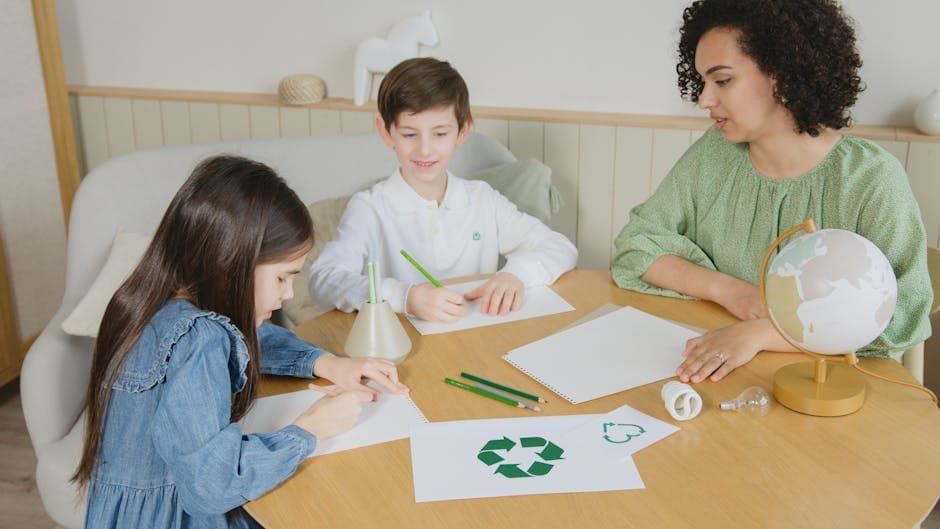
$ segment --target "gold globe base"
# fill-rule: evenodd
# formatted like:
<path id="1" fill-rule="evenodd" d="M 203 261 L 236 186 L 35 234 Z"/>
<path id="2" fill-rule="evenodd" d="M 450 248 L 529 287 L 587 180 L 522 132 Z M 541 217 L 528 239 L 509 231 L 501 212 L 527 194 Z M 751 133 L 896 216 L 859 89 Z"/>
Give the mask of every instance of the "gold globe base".
<path id="1" fill-rule="evenodd" d="M 809 415 L 830 417 L 848 415 L 860 409 L 864 402 L 865 384 L 863 377 L 852 366 L 839 364 L 826 364 L 824 360 L 809 362 L 800 362 L 782 367 L 775 373 L 774 386 L 774 397 L 781 404 L 795 411 Z"/>

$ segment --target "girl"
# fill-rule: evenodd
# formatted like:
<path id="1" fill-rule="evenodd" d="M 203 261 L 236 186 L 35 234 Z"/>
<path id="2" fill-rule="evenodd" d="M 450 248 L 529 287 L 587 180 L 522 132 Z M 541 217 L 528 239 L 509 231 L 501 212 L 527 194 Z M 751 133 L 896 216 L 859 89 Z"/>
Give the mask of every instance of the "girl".
<path id="1" fill-rule="evenodd" d="M 292 281 L 312 243 L 312 224 L 305 207 L 286 183 L 265 165 L 238 157 L 218 156 L 201 163 L 174 197 L 139 265 L 112 298 L 105 313 L 95 348 L 88 397 L 88 419 L 83 456 L 73 479 L 88 490 L 87 528 L 189 528 L 260 527 L 240 508 L 246 501 L 257 498 L 290 476 L 321 439 L 341 433 L 355 424 L 363 404 L 376 396 L 360 380 L 366 376 L 394 394 L 406 391 L 390 361 L 339 358 L 299 339 L 288 330 L 264 322 L 292 293 Z M 291 425 L 272 433 L 243 435 L 237 422 L 250 407 L 261 373 L 328 378 L 344 389 L 338 396 L 320 399 Z"/>

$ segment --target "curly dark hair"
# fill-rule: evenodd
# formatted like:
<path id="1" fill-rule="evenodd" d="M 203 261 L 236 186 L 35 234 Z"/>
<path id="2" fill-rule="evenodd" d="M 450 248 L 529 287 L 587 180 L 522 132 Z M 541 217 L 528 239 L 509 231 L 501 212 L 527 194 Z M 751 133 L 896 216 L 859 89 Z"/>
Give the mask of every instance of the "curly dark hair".
<path id="1" fill-rule="evenodd" d="M 840 129 L 853 124 L 849 110 L 865 87 L 857 72 L 863 63 L 856 49 L 853 22 L 833 0 L 697 0 L 684 10 L 678 49 L 678 85 L 682 98 L 697 103 L 704 86 L 703 79 L 695 69 L 695 55 L 698 42 L 705 33 L 714 28 L 730 28 L 739 32 L 738 42 L 743 52 L 754 60 L 761 71 L 776 80 L 775 95 L 795 118 L 798 132 L 818 136 L 822 127 Z"/>

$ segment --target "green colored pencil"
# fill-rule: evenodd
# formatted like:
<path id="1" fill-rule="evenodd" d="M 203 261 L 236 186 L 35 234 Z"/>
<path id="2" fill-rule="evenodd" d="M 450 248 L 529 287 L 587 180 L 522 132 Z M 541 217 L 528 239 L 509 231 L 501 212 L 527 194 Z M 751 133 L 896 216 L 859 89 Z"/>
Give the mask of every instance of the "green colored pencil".
<path id="1" fill-rule="evenodd" d="M 461 376 L 468 379 L 485 384 L 487 385 L 507 392 L 539 403 L 547 404 L 548 401 L 535 395 L 528 393 L 500 384 L 496 383 L 466 372 L 461 372 Z"/>
<path id="2" fill-rule="evenodd" d="M 369 303 L 373 304 L 377 304 L 376 287 L 376 280 L 373 262 L 369 261 L 367 266 L 368 274 L 369 298 Z"/>
<path id="3" fill-rule="evenodd" d="M 482 383 L 476 383 L 472 386 L 479 389 L 514 400 L 516 400 L 514 396 L 508 392 L 502 391 Z M 518 401 L 522 406 L 531 410 L 540 412 L 542 411 L 540 407 L 536 405 L 521 401 Z"/>
<path id="4" fill-rule="evenodd" d="M 431 284 L 439 288 L 443 285 L 435 278 L 424 268 L 411 256 L 403 248 L 400 253 L 407 260 L 425 277 L 426 277 Z"/>
<path id="5" fill-rule="evenodd" d="M 445 377 L 444 382 L 455 387 L 498 401 L 511 406 L 524 409 L 529 409 L 522 403 L 507 397 L 490 392 L 464 383 L 450 378 Z M 541 411 L 539 408 L 530 408 L 536 411 Z"/>

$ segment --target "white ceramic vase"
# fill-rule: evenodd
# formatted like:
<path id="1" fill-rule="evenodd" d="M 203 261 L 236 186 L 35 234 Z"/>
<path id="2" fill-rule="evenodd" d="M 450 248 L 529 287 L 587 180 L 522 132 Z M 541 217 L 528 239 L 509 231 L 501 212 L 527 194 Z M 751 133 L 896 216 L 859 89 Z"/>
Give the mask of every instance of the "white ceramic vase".
<path id="1" fill-rule="evenodd" d="M 926 98 L 922 100 L 915 110 L 914 117 L 915 126 L 920 132 L 930 135 L 940 135 L 940 89 L 934 89 Z"/>

